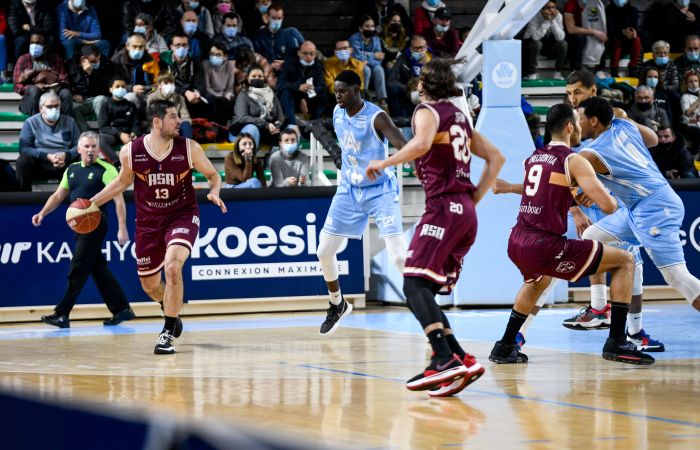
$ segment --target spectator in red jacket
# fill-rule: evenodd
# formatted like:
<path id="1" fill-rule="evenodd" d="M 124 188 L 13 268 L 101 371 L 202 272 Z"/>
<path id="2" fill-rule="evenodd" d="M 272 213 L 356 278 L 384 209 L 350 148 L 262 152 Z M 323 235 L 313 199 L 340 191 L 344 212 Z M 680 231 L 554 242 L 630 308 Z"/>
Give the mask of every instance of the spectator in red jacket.
<path id="1" fill-rule="evenodd" d="M 53 91 L 60 97 L 61 103 L 60 112 L 72 116 L 72 94 L 69 88 L 68 73 L 61 58 L 49 50 L 44 34 L 35 32 L 30 37 L 29 53 L 23 55 L 18 59 L 14 69 L 13 79 L 15 92 L 23 96 L 19 108 L 20 112 L 29 115 L 33 115 L 39 112 L 39 99 L 44 92 Z"/>
<path id="2" fill-rule="evenodd" d="M 414 35 L 424 35 L 425 32 L 433 26 L 432 20 L 437 9 L 446 6 L 441 0 L 424 0 L 419 7 L 416 8 L 413 21 L 413 31 Z"/>
<path id="3" fill-rule="evenodd" d="M 451 27 L 451 22 L 452 16 L 446 7 L 440 7 L 435 12 L 432 21 L 433 26 L 425 31 L 423 35 L 426 39 L 427 43 L 433 54 L 437 57 L 454 57 L 460 49 L 461 45 L 459 38 L 459 33 L 455 28 Z"/>

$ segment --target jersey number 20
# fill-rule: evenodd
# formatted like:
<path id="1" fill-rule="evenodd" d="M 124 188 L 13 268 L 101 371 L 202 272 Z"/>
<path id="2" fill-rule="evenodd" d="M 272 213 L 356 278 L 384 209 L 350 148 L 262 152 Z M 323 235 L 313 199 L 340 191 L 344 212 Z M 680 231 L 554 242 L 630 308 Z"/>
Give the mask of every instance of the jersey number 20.
<path id="1" fill-rule="evenodd" d="M 468 144 L 468 137 L 464 129 L 458 125 L 452 125 L 449 130 L 451 144 L 454 150 L 454 155 L 457 160 L 466 163 L 470 162 L 471 155 Z"/>

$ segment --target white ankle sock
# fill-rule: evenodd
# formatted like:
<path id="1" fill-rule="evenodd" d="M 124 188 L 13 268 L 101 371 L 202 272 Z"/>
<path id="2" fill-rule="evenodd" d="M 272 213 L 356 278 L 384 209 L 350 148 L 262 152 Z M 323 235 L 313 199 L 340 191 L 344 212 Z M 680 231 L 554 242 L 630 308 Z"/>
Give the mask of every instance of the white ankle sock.
<path id="1" fill-rule="evenodd" d="M 338 292 L 331 292 L 329 291 L 330 298 L 330 302 L 335 305 L 339 305 L 342 301 L 342 295 L 340 290 L 336 291 Z"/>
<path id="2" fill-rule="evenodd" d="M 642 322 L 642 313 L 641 312 L 637 313 L 627 313 L 627 328 L 629 335 L 633 335 L 641 331 L 643 327 Z"/>
<path id="3" fill-rule="evenodd" d="M 590 286 L 591 300 L 591 307 L 599 311 L 603 310 L 607 304 L 607 286 L 604 284 L 595 284 Z"/>

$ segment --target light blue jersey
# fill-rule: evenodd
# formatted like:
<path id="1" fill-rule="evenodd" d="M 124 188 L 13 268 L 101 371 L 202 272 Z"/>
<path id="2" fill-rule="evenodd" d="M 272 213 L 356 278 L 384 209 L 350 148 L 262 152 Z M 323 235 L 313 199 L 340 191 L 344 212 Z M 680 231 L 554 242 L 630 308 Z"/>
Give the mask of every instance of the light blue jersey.
<path id="1" fill-rule="evenodd" d="M 347 110 L 336 106 L 333 115 L 333 122 L 335 130 L 342 152 L 342 177 L 341 182 L 354 186 L 365 186 L 381 184 L 394 177 L 393 170 L 386 170 L 374 180 L 369 180 L 366 176 L 366 169 L 370 160 L 385 160 L 388 156 L 388 146 L 386 138 L 380 139 L 374 127 L 374 120 L 383 110 L 370 102 L 364 101 L 363 107 L 352 117 L 348 116 Z"/>
<path id="2" fill-rule="evenodd" d="M 625 119 L 613 119 L 611 127 L 595 139 L 581 148 L 580 152 L 593 152 L 609 171 L 607 175 L 597 174 L 601 180 L 629 209 L 633 209 L 640 201 L 665 188 L 670 188 L 667 181 L 659 171 L 644 143 L 641 134 L 635 125 Z"/>
<path id="3" fill-rule="evenodd" d="M 632 245 L 642 245 L 658 268 L 685 263 L 679 232 L 684 215 L 684 207 L 682 202 L 659 171 L 644 144 L 641 134 L 635 125 L 624 119 L 614 119 L 610 128 L 580 150 L 580 152 L 593 152 L 609 171 L 608 175 L 597 174 L 601 181 L 627 206 L 593 224 L 614 237 L 620 242 L 626 242 Z"/>
<path id="4" fill-rule="evenodd" d="M 342 175 L 324 224 L 323 231 L 330 234 L 351 238 L 361 238 L 370 216 L 374 218 L 381 237 L 403 234 L 403 230 L 400 206 L 398 199 L 399 188 L 397 180 L 392 170 L 386 170 L 374 180 L 369 180 L 366 176 L 366 168 L 370 160 L 382 160 L 388 158 L 388 147 L 386 139 L 380 139 L 375 129 L 374 123 L 376 118 L 383 110 L 366 100 L 359 112 L 350 118 L 345 109 L 336 106 L 333 116 L 334 127 L 342 152 Z"/>

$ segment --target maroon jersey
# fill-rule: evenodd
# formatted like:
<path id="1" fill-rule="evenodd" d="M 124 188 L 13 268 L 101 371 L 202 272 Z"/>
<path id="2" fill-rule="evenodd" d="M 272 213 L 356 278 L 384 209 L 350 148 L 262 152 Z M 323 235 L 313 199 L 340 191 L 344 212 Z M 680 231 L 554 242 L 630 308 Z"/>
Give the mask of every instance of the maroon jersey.
<path id="1" fill-rule="evenodd" d="M 567 213 L 572 204 L 573 197 L 570 189 L 571 181 L 568 173 L 567 160 L 574 152 L 562 143 L 552 142 L 548 145 L 538 149 L 528 158 L 524 161 L 525 175 L 520 210 L 517 220 L 517 226 L 529 231 L 535 231 L 559 235 L 565 235 L 567 228 Z"/>
<path id="2" fill-rule="evenodd" d="M 190 149 L 190 140 L 182 137 L 175 137 L 172 141 L 169 151 L 159 158 L 154 155 L 146 140 L 146 135 L 132 141 L 131 148 L 130 167 L 135 174 L 134 189 L 137 219 L 155 215 L 168 215 L 189 208 L 196 207 L 195 193 L 192 182 L 192 165 Z"/>
<path id="3" fill-rule="evenodd" d="M 471 127 L 464 113 L 448 100 L 429 104 L 419 104 L 415 109 L 430 109 L 439 121 L 438 130 L 429 151 L 416 160 L 416 168 L 427 198 L 447 193 L 470 193 L 476 190 L 470 179 L 470 163 L 471 157 L 470 146 L 472 131 Z"/>

